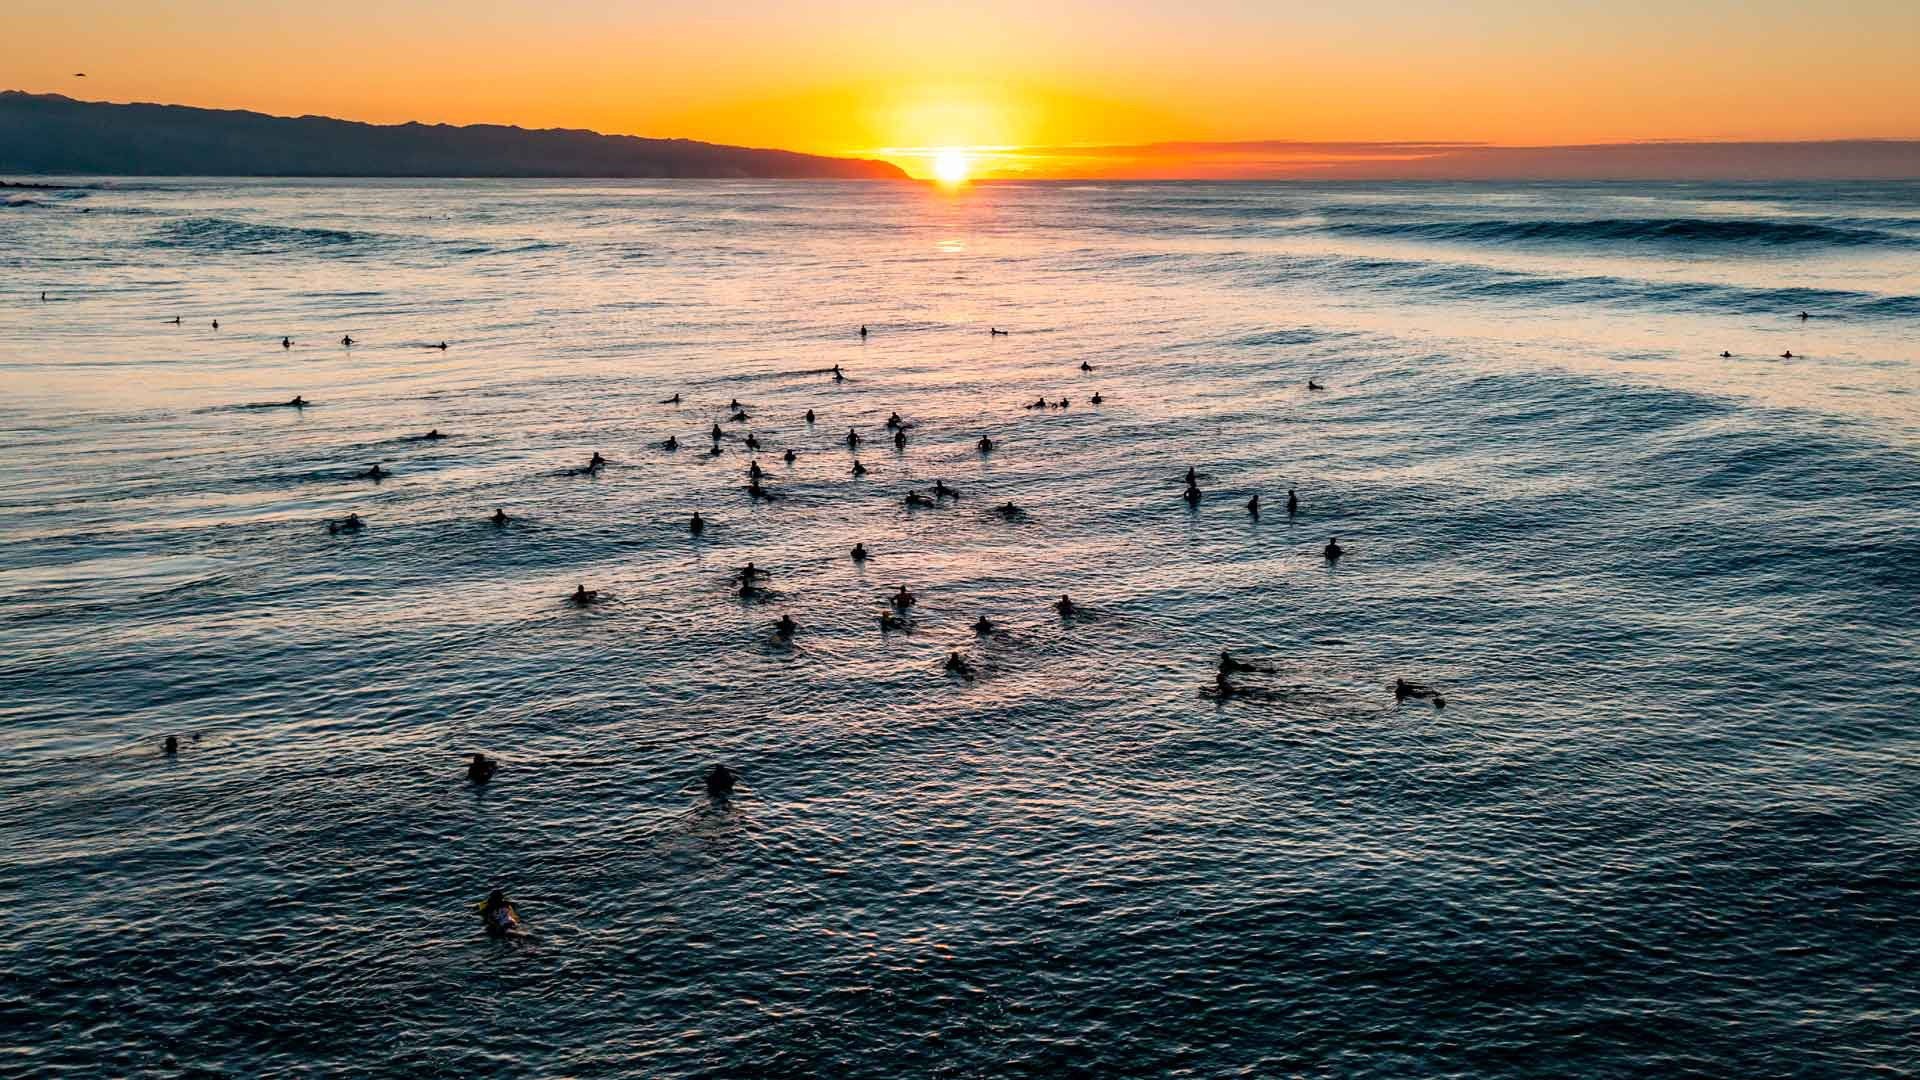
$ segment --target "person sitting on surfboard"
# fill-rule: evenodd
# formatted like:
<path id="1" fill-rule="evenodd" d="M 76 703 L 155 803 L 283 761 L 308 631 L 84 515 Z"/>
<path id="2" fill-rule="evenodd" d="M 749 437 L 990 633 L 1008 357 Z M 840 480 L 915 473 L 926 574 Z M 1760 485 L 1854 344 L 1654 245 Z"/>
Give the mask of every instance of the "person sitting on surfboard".
<path id="1" fill-rule="evenodd" d="M 517 914 L 502 890 L 495 889 L 479 907 L 484 926 L 490 934 L 503 935 L 518 926 Z"/>

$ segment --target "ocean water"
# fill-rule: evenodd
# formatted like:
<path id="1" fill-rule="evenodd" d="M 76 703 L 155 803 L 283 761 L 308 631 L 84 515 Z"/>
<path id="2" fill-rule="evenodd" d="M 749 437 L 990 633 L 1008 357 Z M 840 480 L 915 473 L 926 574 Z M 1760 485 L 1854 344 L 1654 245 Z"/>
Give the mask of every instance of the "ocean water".
<path id="1" fill-rule="evenodd" d="M 0 1076 L 1272 1077 L 1892 1077 L 1920 1070 L 1920 186 L 995 184 L 957 190 L 877 184 L 119 181 L 5 194 L 0 239 Z M 481 934 L 471 906 L 496 886 L 515 899 L 527 933 L 504 942 Z M 1211 697 L 1219 649 L 1276 667 Z M 727 575 L 749 559 L 772 572 L 770 596 L 743 603 Z M 698 778 L 719 761 L 743 777 L 729 805 L 709 803 Z M 877 623 L 896 585 L 919 595 L 904 633 Z M 1392 698 L 1399 676 L 1437 686 L 1446 708 Z M 926 510 L 902 502 L 940 478 L 964 496 Z M 484 789 L 463 780 L 468 751 L 503 763 Z M 745 493 L 751 431 L 772 500 Z M 970 682 L 941 670 L 955 649 L 979 668 Z M 911 426 L 899 451 L 881 424 L 896 410 Z"/>

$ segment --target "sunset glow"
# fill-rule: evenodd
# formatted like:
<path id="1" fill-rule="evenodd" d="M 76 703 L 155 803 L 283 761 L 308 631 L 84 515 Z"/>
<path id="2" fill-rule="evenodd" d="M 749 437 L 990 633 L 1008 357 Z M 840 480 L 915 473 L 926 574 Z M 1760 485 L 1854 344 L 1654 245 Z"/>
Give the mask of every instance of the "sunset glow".
<path id="1" fill-rule="evenodd" d="M 1920 1075 L 1915 770 L 1920 451 L 1920 0 L 955 0 L 24 0 L 0 28 L 0 761 L 0 885 L 8 915 L 0 1077 L 231 1076 L 764 1078 L 1865 1078 Z"/>
<path id="2" fill-rule="evenodd" d="M 933 171 L 936 179 L 945 185 L 958 185 L 969 178 L 969 163 L 967 155 L 961 150 L 949 148 L 940 151 L 934 156 Z"/>
<path id="3" fill-rule="evenodd" d="M 854 0 L 831 9 L 761 1 L 697 9 L 628 2 L 502 0 L 479 9 L 449 0 L 397 0 L 383 5 L 187 0 L 165 5 L 79 0 L 12 12 L 0 49 L 7 88 L 118 102 L 150 101 L 368 121 L 563 127 L 890 160 L 918 178 L 945 176 L 932 154 L 958 148 L 970 178 L 1292 175 L 1304 154 L 1276 169 L 1271 144 L 1435 140 L 1514 146 L 1657 140 L 1787 140 L 1920 137 L 1919 6 L 1904 0 L 1859 0 L 1840 18 L 1808 18 L 1805 3 L 1596 7 L 1571 1 L 1472 0 L 1460 5 L 1394 5 L 1385 13 L 1288 2 L 1260 5 L 1221 0 L 1102 7 L 984 1 L 949 10 Z"/>

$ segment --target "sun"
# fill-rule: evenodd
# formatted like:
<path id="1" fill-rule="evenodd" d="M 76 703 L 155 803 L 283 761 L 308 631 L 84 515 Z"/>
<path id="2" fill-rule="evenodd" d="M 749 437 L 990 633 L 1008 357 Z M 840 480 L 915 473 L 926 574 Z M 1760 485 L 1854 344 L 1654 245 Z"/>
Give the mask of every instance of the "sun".
<path id="1" fill-rule="evenodd" d="M 933 171 L 937 180 L 944 184 L 955 185 L 965 182 L 969 174 L 969 163 L 967 155 L 958 149 L 949 148 L 937 152 L 933 159 Z"/>

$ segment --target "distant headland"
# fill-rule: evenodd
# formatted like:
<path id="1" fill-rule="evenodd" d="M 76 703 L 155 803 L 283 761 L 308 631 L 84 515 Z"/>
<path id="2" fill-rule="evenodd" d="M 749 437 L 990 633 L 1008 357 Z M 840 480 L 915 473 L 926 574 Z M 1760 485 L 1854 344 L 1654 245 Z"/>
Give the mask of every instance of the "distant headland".
<path id="1" fill-rule="evenodd" d="M 892 163 L 712 144 L 682 139 L 654 139 L 567 129 L 534 130 L 502 125 L 376 125 L 315 116 L 277 117 L 255 112 L 166 105 L 85 102 L 59 95 L 0 91 L 0 173 L 53 175 L 450 177 L 860 179 L 905 180 L 908 176 Z"/>

